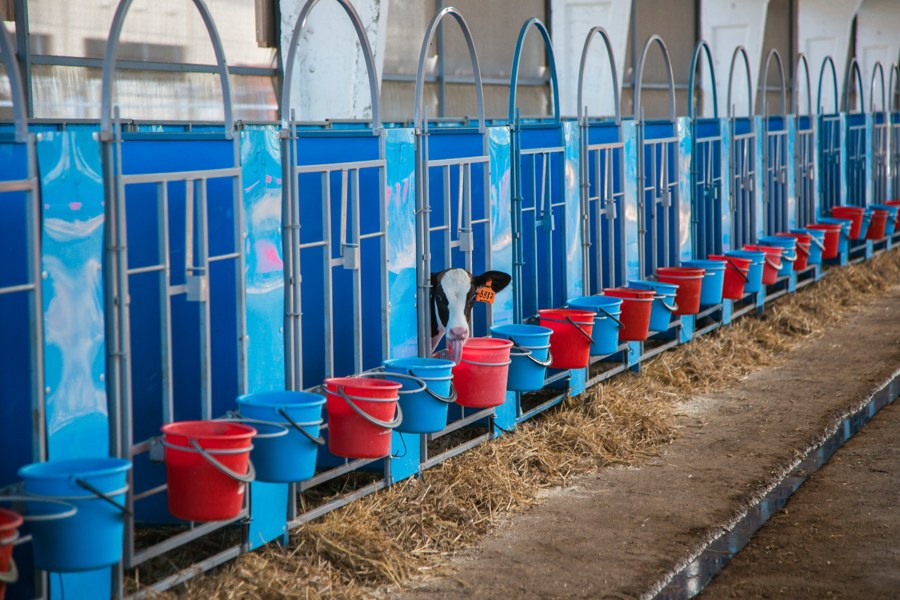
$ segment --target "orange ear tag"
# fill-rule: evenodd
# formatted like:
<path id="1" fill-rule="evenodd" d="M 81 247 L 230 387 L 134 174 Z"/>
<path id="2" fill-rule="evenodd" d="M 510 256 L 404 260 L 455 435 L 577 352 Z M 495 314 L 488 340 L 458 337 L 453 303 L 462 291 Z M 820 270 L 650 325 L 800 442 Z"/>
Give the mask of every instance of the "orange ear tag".
<path id="1" fill-rule="evenodd" d="M 495 295 L 495 292 L 489 287 L 483 287 L 477 290 L 476 299 L 477 301 L 489 304 L 493 304 Z"/>

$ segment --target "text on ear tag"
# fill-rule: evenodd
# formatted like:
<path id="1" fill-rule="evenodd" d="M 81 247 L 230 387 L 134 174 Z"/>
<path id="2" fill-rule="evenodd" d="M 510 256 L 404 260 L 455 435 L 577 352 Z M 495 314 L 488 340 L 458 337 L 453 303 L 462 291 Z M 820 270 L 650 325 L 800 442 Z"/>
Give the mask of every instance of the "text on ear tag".
<path id="1" fill-rule="evenodd" d="M 476 301 L 486 303 L 493 304 L 495 295 L 495 292 L 491 288 L 487 287 L 483 287 L 477 290 Z"/>

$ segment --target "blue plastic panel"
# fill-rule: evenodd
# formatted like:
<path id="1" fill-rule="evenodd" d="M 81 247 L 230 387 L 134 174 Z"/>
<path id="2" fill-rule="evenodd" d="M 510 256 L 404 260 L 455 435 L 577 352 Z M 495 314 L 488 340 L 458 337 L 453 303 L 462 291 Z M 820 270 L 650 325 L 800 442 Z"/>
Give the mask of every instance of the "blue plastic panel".
<path id="1" fill-rule="evenodd" d="M 691 200 L 692 196 L 691 173 L 693 140 L 692 135 L 691 119 L 687 117 L 679 117 L 676 124 L 678 141 L 677 171 L 679 180 L 679 201 L 676 207 L 678 216 L 677 221 L 677 250 L 679 261 L 688 260 L 694 257 L 694 250 L 692 244 L 691 226 L 693 221 L 692 204 Z"/>
<path id="2" fill-rule="evenodd" d="M 640 265 L 637 197 L 638 193 L 637 184 L 637 129 L 634 121 L 628 120 L 622 122 L 622 138 L 624 142 L 625 167 L 624 208 L 623 212 L 625 235 L 626 274 L 628 279 L 640 279 Z"/>
<path id="3" fill-rule="evenodd" d="M 385 131 L 386 172 L 385 199 L 387 208 L 388 276 L 390 311 L 390 357 L 394 359 L 417 356 L 416 269 L 415 201 L 415 143 L 414 130 L 397 128 Z"/>

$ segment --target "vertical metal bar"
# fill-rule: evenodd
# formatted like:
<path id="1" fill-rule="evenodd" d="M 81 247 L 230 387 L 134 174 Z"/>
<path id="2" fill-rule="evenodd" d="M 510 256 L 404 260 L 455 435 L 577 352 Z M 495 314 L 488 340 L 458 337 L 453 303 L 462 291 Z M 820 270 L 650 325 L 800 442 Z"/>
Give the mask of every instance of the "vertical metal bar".
<path id="1" fill-rule="evenodd" d="M 471 175 L 472 163 L 467 162 L 461 165 L 461 171 L 460 176 L 462 189 L 464 189 L 464 207 L 463 205 L 464 216 L 463 223 L 465 228 L 466 236 L 474 242 L 474 236 L 471 211 L 472 205 Z M 474 244 L 467 244 L 464 255 L 466 268 L 469 272 L 473 272 L 474 268 Z M 490 245 L 486 245 L 485 249 L 486 257 L 490 252 Z"/>
<path id="2" fill-rule="evenodd" d="M 334 377 L 334 333 L 333 310 L 333 283 L 331 262 L 333 250 L 330 201 L 331 195 L 331 182 L 330 173 L 323 171 L 322 180 L 321 208 L 322 212 L 322 228 L 324 245 L 323 250 L 323 323 L 325 330 L 325 377 Z"/>
<path id="3" fill-rule="evenodd" d="M 303 367 L 303 341 L 301 317 L 302 313 L 302 268 L 300 246 L 301 241 L 300 202 L 300 193 L 296 128 L 296 124 L 292 117 L 290 144 L 291 148 L 290 165 L 290 198 L 289 196 L 291 246 L 287 249 L 290 253 L 292 266 L 291 277 L 292 316 L 291 321 L 291 346 L 293 350 L 293 358 L 294 390 L 302 390 L 304 386 Z"/>
<path id="4" fill-rule="evenodd" d="M 445 57 L 444 28 L 443 21 L 437 27 L 435 44 L 437 55 L 437 68 L 438 98 L 438 116 L 442 118 L 446 116 L 446 61 Z M 435 0 L 436 7 L 435 12 L 438 12 L 443 9 L 443 0 Z"/>
<path id="5" fill-rule="evenodd" d="M 379 190 L 378 196 L 379 202 L 379 230 L 381 234 L 379 242 L 379 272 L 381 285 L 382 327 L 382 358 L 386 359 L 390 357 L 391 340 L 390 335 L 390 308 L 389 281 L 387 259 L 387 226 L 386 205 L 384 197 L 386 186 L 386 168 L 383 162 L 378 168 Z M 379 157 L 380 161 L 385 161 L 385 135 L 383 129 L 379 136 Z"/>
<path id="6" fill-rule="evenodd" d="M 544 271 L 547 277 L 546 283 L 537 287 L 544 289 L 544 301 L 543 308 L 553 308 L 552 294 L 556 275 L 555 270 L 556 262 L 553 255 L 552 236 L 552 228 L 546 226 L 547 222 L 552 223 L 552 202 L 549 187 L 549 153 L 544 152 L 540 154 L 542 163 L 541 190 L 542 218 L 542 228 L 545 241 L 544 256 L 548 259 Z"/>
<path id="7" fill-rule="evenodd" d="M 234 251 L 237 255 L 234 267 L 236 326 L 237 331 L 238 389 L 238 394 L 247 393 L 248 383 L 247 345 L 246 297 L 244 243 L 243 198 L 242 174 L 239 170 L 237 175 L 232 177 L 234 245 Z M 240 166 L 240 136 L 234 136 L 234 154 L 233 165 Z"/>
<path id="8" fill-rule="evenodd" d="M 198 179 L 196 189 L 198 238 L 197 242 L 198 260 L 198 267 L 206 281 L 206 290 L 199 304 L 200 361 L 201 383 L 201 419 L 212 419 L 212 379 L 210 287 L 209 244 L 208 232 L 209 224 L 208 210 L 207 179 Z M 189 196 L 188 203 L 193 202 Z"/>
<path id="9" fill-rule="evenodd" d="M 357 264 L 352 274 L 353 315 L 354 327 L 354 372 L 358 373 L 364 371 L 363 358 L 363 332 L 361 300 L 361 280 L 362 268 L 361 264 Z M 353 169 L 349 183 L 352 215 L 350 236 L 357 255 L 361 260 L 359 189 L 359 169 Z M 347 179 L 346 170 L 342 178 Z M 345 182 L 342 187 L 347 187 Z"/>
<path id="10" fill-rule="evenodd" d="M 529 233 L 532 240 L 532 251 L 529 262 L 530 263 L 532 287 L 531 291 L 533 314 L 537 314 L 536 311 L 541 308 L 539 298 L 538 273 L 539 275 L 538 258 L 540 254 L 538 250 L 538 231 L 537 183 L 536 179 L 537 167 L 537 154 L 531 154 L 531 176 L 532 184 L 531 188 L 532 192 L 532 212 L 531 227 Z"/>
<path id="11" fill-rule="evenodd" d="M 440 235 L 443 242 L 444 250 L 444 263 L 441 268 L 451 268 L 453 265 L 451 244 L 452 242 L 452 197 L 451 188 L 452 174 L 450 166 L 448 165 L 442 168 L 442 173 L 444 188 L 444 193 L 442 199 L 443 216 L 442 221 L 443 228 Z M 463 182 L 459 181 L 460 187 Z"/>
<path id="12" fill-rule="evenodd" d="M 33 96 L 33 90 L 32 61 L 30 45 L 30 22 L 28 14 L 28 0 L 15 0 L 16 47 L 16 52 L 23 81 L 23 89 L 26 106 L 26 114 L 29 119 L 34 117 Z"/>
<path id="13" fill-rule="evenodd" d="M 170 280 L 171 271 L 169 243 L 168 204 L 168 188 L 166 182 L 158 182 L 157 187 L 157 228 L 158 262 L 163 267 L 158 276 L 160 310 L 161 374 L 162 414 L 164 423 L 171 423 L 174 419 L 174 392 L 172 372 L 173 367 L 172 358 L 171 313 Z"/>
<path id="14" fill-rule="evenodd" d="M 194 223 L 195 217 L 194 213 L 195 209 L 194 204 L 194 183 L 191 179 L 185 182 L 185 209 L 186 213 L 185 222 L 185 273 L 186 277 L 190 277 L 193 273 L 194 269 Z"/>
<path id="15" fill-rule="evenodd" d="M 289 391 L 298 391 L 297 381 L 299 381 L 294 362 L 295 347 L 294 326 L 295 317 L 294 294 L 295 285 L 293 251 L 295 244 L 293 214 L 293 192 L 295 173 L 294 162 L 294 141 L 291 128 L 286 132 L 282 131 L 282 204 L 281 223 L 284 288 L 283 340 L 285 356 L 285 389 Z M 293 126 L 293 113 L 290 120 Z"/>

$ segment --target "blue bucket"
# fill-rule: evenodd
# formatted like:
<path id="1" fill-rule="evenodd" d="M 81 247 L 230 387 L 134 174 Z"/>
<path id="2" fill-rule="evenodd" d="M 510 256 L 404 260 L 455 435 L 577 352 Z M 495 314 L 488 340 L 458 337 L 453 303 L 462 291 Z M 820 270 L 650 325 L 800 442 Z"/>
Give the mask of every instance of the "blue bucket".
<path id="1" fill-rule="evenodd" d="M 766 253 L 764 251 L 742 250 L 731 250 L 723 252 L 725 256 L 730 256 L 752 260 L 746 276 L 747 280 L 744 287 L 744 294 L 758 293 L 762 288 L 762 280 Z"/>
<path id="2" fill-rule="evenodd" d="M 822 260 L 822 255 L 824 248 L 825 230 L 796 228 L 789 230 L 790 233 L 811 235 L 811 239 L 807 264 L 821 264 Z"/>
<path id="3" fill-rule="evenodd" d="M 17 473 L 24 481 L 24 494 L 37 496 L 34 501 L 28 501 L 28 513 L 32 535 L 34 561 L 36 568 L 54 572 L 69 572 L 91 570 L 113 565 L 122 560 L 124 521 L 123 507 L 127 489 L 127 473 L 131 466 L 129 460 L 114 458 L 86 458 L 35 463 L 21 467 Z M 59 505 L 41 501 L 42 496 L 50 500 L 62 501 L 75 507 L 75 514 L 62 518 Z"/>
<path id="4" fill-rule="evenodd" d="M 261 481 L 286 483 L 304 480 L 314 476 L 318 449 L 325 442 L 319 436 L 323 406 L 326 400 L 322 395 L 308 392 L 294 391 L 274 391 L 247 394 L 237 397 L 237 403 L 242 417 L 257 430 L 250 456 L 256 470 L 256 479 Z"/>
<path id="5" fill-rule="evenodd" d="M 703 278 L 701 289 L 700 302 L 700 306 L 714 306 L 722 303 L 725 269 L 727 262 L 720 260 L 694 259 L 681 262 L 682 266 L 694 268 L 700 268 L 705 269 L 705 274 Z"/>
<path id="6" fill-rule="evenodd" d="M 622 299 L 617 297 L 596 295 L 598 296 L 576 297 L 567 301 L 567 306 L 571 308 L 594 311 L 596 315 L 594 322 L 592 334 L 593 342 L 590 347 L 590 356 L 604 356 L 614 353 L 618 350 L 619 339 L 619 331 L 621 324 L 618 319 L 621 313 Z"/>
<path id="7" fill-rule="evenodd" d="M 860 230 L 859 239 L 864 240 L 867 234 L 868 229 L 871 223 L 873 214 L 871 207 L 867 207 L 864 212 Z"/>
<path id="8" fill-rule="evenodd" d="M 678 285 L 676 284 L 639 280 L 628 280 L 627 285 L 632 288 L 639 289 L 652 290 L 656 292 L 651 310 L 649 329 L 655 331 L 666 331 L 670 328 L 672 313 L 677 307 L 675 300 Z"/>
<path id="9" fill-rule="evenodd" d="M 852 225 L 852 220 L 848 219 L 828 217 L 822 217 L 817 220 L 822 223 L 841 224 L 841 235 L 839 236 L 838 251 L 840 253 L 846 253 L 849 249 L 849 245 L 850 233 Z"/>
<path id="10" fill-rule="evenodd" d="M 402 383 L 403 387 L 399 390 L 399 403 L 403 416 L 401 424 L 396 427 L 395 431 L 407 433 L 436 433 L 446 428 L 449 404 L 455 403 L 456 393 L 452 385 L 452 377 L 453 361 L 439 358 L 429 358 L 410 357 L 385 360 L 383 364 L 388 379 Z"/>
<path id="11" fill-rule="evenodd" d="M 797 239 L 792 237 L 780 236 L 773 235 L 771 236 L 763 236 L 758 240 L 761 245 L 778 247 L 782 247 L 782 256 L 781 267 L 778 273 L 779 276 L 785 276 L 790 275 L 793 271 L 795 261 L 797 257 L 797 251 L 796 247 Z"/>
<path id="12" fill-rule="evenodd" d="M 547 367 L 553 362 L 550 353 L 550 340 L 553 330 L 539 325 L 518 324 L 496 325 L 490 328 L 491 334 L 496 337 L 512 340 L 514 344 L 510 354 L 511 361 L 508 372 L 507 389 L 511 391 L 527 392 L 543 389 Z"/>
<path id="13" fill-rule="evenodd" d="M 900 206 L 879 204 L 872 204 L 869 208 L 880 210 L 886 210 L 889 214 L 886 222 L 885 231 L 885 235 L 888 236 L 892 235 L 896 229 L 896 223 L 898 216 L 898 210 Z"/>

